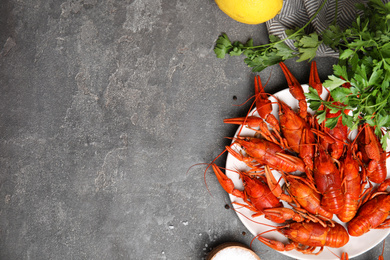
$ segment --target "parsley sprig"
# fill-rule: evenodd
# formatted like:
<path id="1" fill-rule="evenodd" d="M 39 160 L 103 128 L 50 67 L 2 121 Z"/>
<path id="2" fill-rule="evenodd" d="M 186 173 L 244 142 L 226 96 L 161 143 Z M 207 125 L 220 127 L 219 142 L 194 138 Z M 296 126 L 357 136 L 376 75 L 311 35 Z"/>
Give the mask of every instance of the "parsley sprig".
<path id="1" fill-rule="evenodd" d="M 329 90 L 332 97 L 335 101 L 340 102 L 346 106 L 336 106 L 330 102 L 322 101 L 313 88 L 307 96 L 311 109 L 317 110 L 321 104 L 335 112 L 347 109 L 352 110 L 349 114 L 341 113 L 338 117 L 326 120 L 326 125 L 332 129 L 340 116 L 345 125 L 352 129 L 356 129 L 359 124 L 367 123 L 375 128 L 375 132 L 381 141 L 383 148 L 386 148 L 389 137 L 390 123 L 390 9 L 390 3 L 383 4 L 381 0 L 370 0 L 366 5 L 360 4 L 355 6 L 364 12 L 363 16 L 358 16 L 350 28 L 342 30 L 336 25 L 332 25 L 322 33 L 321 38 L 325 44 L 339 51 L 339 63 L 333 67 L 333 74 L 322 84 Z M 325 120 L 325 111 L 317 111 L 317 116 L 320 121 Z M 341 85 L 350 83 L 351 87 L 346 89 Z"/>
<path id="2" fill-rule="evenodd" d="M 322 84 L 329 90 L 334 102 L 325 101 L 320 98 L 315 90 L 311 88 L 307 96 L 311 109 L 317 110 L 317 116 L 320 122 L 326 120 L 326 126 L 331 128 L 335 126 L 340 116 L 342 118 L 342 122 L 351 129 L 356 129 L 360 124 L 367 123 L 375 128 L 375 132 L 380 139 L 383 147 L 386 148 L 390 127 L 390 3 L 385 4 L 380 0 L 371 0 L 366 4 L 357 4 L 356 8 L 362 11 L 363 15 L 357 17 L 351 26 L 343 30 L 335 23 L 319 34 L 315 32 L 307 35 L 303 29 L 286 31 L 287 38 L 293 40 L 296 49 L 289 48 L 284 41 L 273 35 L 269 35 L 270 44 L 253 46 L 253 40 L 243 43 L 237 41 L 232 43 L 226 34 L 222 34 L 218 39 L 214 50 L 218 58 L 224 58 L 227 54 L 233 56 L 246 55 L 245 62 L 255 72 L 259 72 L 267 67 L 288 59 L 297 57 L 299 61 L 310 60 L 314 58 L 319 45 L 323 43 L 339 53 L 339 63 L 333 67 L 333 74 Z M 326 118 L 325 110 L 318 110 L 321 105 L 329 109 L 331 113 L 342 112 L 337 118 Z M 341 87 L 349 82 L 350 88 Z M 349 114 L 344 113 L 345 109 L 350 110 Z"/>
<path id="3" fill-rule="evenodd" d="M 248 66 L 253 68 L 252 72 L 259 72 L 268 67 L 274 65 L 291 58 L 299 57 L 298 62 L 313 59 L 319 46 L 322 42 L 318 37 L 317 33 L 313 33 L 309 35 L 305 34 L 304 29 L 311 24 L 313 20 L 325 5 L 328 0 L 325 0 L 316 12 L 304 26 L 296 30 L 286 30 L 287 38 L 281 39 L 274 35 L 269 35 L 269 43 L 263 45 L 253 46 L 253 40 L 249 39 L 245 44 L 239 41 L 232 42 L 224 32 L 217 40 L 214 51 L 218 58 L 224 58 L 226 54 L 233 56 L 245 55 L 247 57 L 243 60 Z M 284 42 L 288 39 L 293 40 L 296 49 L 292 49 Z"/>
<path id="4" fill-rule="evenodd" d="M 286 30 L 286 34 L 288 35 L 288 39 L 295 40 L 294 44 L 297 49 L 292 49 L 282 40 L 277 36 L 273 35 L 269 35 L 269 39 L 270 43 L 265 45 L 253 46 L 253 40 L 249 39 L 245 44 L 238 41 L 232 43 L 226 34 L 224 32 L 218 39 L 214 51 L 218 58 L 224 58 L 227 54 L 231 56 L 236 56 L 245 55 L 246 57 L 243 61 L 250 67 L 252 67 L 252 72 L 259 72 L 268 67 L 292 58 L 299 57 L 298 62 L 306 60 L 311 60 L 315 57 L 317 49 L 322 42 L 318 37 L 317 33 L 313 33 L 309 35 L 305 35 L 302 31 Z"/>

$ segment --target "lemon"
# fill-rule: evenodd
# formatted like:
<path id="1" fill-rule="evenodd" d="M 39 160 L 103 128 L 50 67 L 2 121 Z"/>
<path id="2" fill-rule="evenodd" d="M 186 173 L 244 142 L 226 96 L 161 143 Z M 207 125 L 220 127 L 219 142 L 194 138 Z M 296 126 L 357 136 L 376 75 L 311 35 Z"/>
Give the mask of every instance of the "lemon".
<path id="1" fill-rule="evenodd" d="M 233 19 L 239 22 L 247 24 L 258 24 L 263 23 L 275 17 L 279 13 L 281 9 L 283 4 L 283 0 L 215 0 L 219 8 L 226 14 Z"/>

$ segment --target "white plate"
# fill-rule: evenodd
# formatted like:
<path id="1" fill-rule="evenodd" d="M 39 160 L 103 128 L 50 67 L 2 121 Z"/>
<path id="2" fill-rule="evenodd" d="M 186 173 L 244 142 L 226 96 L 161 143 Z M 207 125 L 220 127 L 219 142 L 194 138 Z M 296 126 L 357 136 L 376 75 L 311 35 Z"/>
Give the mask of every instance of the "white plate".
<path id="1" fill-rule="evenodd" d="M 294 250 L 286 252 L 279 252 L 296 259 L 313 259 L 317 260 L 321 259 L 334 260 L 338 260 L 339 258 L 332 254 L 332 252 L 340 257 L 343 252 L 347 252 L 350 258 L 360 255 L 374 247 L 384 239 L 390 233 L 390 229 L 372 230 L 360 237 L 354 237 L 350 236 L 349 242 L 342 248 L 329 248 L 325 247 L 323 251 L 318 255 L 304 254 L 298 251 Z M 249 231 L 255 236 L 265 231 L 272 229 L 263 225 L 257 224 L 251 220 L 263 223 L 269 224 L 274 226 L 277 225 L 261 216 L 254 218 L 250 216 L 254 213 L 246 208 L 233 204 L 239 218 Z M 226 167 L 226 175 L 233 180 L 235 187 L 241 190 L 243 189 L 243 185 L 237 173 L 230 170 L 249 170 L 245 163 L 241 162 L 229 153 L 227 156 Z M 298 108 L 298 103 L 296 99 L 291 96 L 289 89 L 285 89 L 273 95 L 283 101 L 295 110 Z M 275 231 L 264 234 L 263 236 L 272 239 L 276 239 L 288 243 L 287 239 L 276 231 Z M 255 132 L 245 127 L 241 131 L 240 136 L 253 136 Z M 243 200 L 234 196 L 229 194 L 230 200 L 233 202 L 243 202 Z M 273 113 L 278 119 L 278 106 L 275 102 L 273 105 Z M 339 223 L 346 227 L 336 216 L 333 220 Z M 302 85 L 305 92 L 308 92 L 308 85 Z M 325 90 L 321 98 L 326 98 L 327 94 Z M 237 131 L 236 136 L 242 127 L 241 125 Z M 262 243 L 255 239 L 254 243 Z M 270 101 L 276 101 L 271 96 Z M 233 146 L 234 149 L 240 149 L 236 146 Z M 389 168 L 387 177 L 390 177 Z M 251 112 L 258 116 L 257 112 Z M 389 165 L 389 159 L 385 162 Z M 285 203 L 283 202 L 286 207 L 290 207 Z M 275 174 L 276 178 L 280 177 Z M 309 108 L 309 112 L 313 113 Z"/>

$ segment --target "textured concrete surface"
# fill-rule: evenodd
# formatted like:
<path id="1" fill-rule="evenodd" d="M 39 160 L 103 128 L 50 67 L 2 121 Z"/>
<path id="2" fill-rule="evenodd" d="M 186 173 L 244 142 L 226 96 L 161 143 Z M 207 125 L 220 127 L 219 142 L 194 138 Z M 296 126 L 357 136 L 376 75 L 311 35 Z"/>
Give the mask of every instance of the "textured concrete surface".
<path id="1" fill-rule="evenodd" d="M 227 32 L 233 40 L 243 40 L 253 36 L 256 43 L 265 43 L 267 38 L 265 25 L 252 26 L 237 23 L 223 14 L 212 0 L 195 1 L 185 0 L 1 0 L 0 6 L 0 259 L 202 259 L 219 243 L 234 241 L 249 244 L 253 237 L 241 223 L 233 211 L 224 208 L 230 200 L 209 171 L 206 176 L 208 192 L 203 177 L 204 165 L 190 166 L 200 163 L 209 163 L 230 142 L 223 137 L 234 135 L 236 127 L 222 124 L 223 118 L 244 115 L 249 105 L 233 106 L 243 103 L 252 93 L 254 75 L 240 58 L 217 59 L 213 52 L 215 40 L 221 32 Z M 265 90 L 273 93 L 286 87 L 279 67 L 272 67 L 260 73 L 263 79 L 271 78 Z M 301 82 L 308 81 L 309 64 L 291 62 L 286 63 Z M 254 248 L 263 259 L 290 259 L 256 242 Z M 332 59 L 318 59 L 320 75 L 323 80 L 331 70 Z M 380 245 L 357 259 L 375 259 L 382 252 Z M 223 155 L 216 163 L 223 165 L 225 159 Z M 390 257 L 389 246 L 384 255 Z"/>

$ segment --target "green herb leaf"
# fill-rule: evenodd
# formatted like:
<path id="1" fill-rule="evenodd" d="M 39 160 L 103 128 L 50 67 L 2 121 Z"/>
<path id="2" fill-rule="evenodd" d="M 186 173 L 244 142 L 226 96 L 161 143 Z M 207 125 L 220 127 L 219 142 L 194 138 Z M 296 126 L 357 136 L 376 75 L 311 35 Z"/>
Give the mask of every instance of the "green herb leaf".
<path id="1" fill-rule="evenodd" d="M 317 113 L 316 117 L 318 121 L 319 125 L 320 124 L 325 121 L 326 117 L 326 113 L 325 110 L 320 110 L 322 111 L 317 111 Z"/>
<path id="2" fill-rule="evenodd" d="M 335 127 L 340 116 L 332 118 L 327 118 L 325 122 L 325 126 L 331 129 L 333 129 Z"/>
<path id="3" fill-rule="evenodd" d="M 344 50 L 344 51 L 340 53 L 339 59 L 346 59 L 350 57 L 351 55 L 355 53 L 354 50 L 350 49 L 348 49 Z"/>
<path id="4" fill-rule="evenodd" d="M 215 53 L 218 58 L 224 58 L 227 53 L 233 48 L 233 46 L 227 35 L 224 32 L 218 39 L 215 46 L 214 51 Z"/>
<path id="5" fill-rule="evenodd" d="M 351 90 L 347 88 L 339 87 L 341 88 L 336 88 L 331 91 L 331 95 L 334 100 L 338 100 L 340 102 L 344 104 L 349 102 L 349 97 L 351 94 Z"/>
<path id="6" fill-rule="evenodd" d="M 339 87 L 345 83 L 346 83 L 346 81 L 342 79 L 332 75 L 328 77 L 329 79 L 324 81 L 323 86 L 327 88 L 331 91 L 334 89 Z"/>

